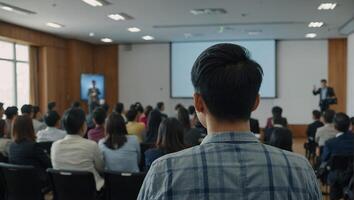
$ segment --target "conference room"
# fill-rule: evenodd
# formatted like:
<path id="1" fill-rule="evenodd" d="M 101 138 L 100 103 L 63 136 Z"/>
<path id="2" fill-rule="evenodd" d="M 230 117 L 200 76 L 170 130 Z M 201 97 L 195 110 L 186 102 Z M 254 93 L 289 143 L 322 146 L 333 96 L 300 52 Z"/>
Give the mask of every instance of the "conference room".
<path id="1" fill-rule="evenodd" d="M 203 199 L 330 200 L 354 200 L 354 178 L 353 174 L 354 136 L 354 0 L 348 0 L 95 0 L 0 0 L 0 200 L 58 200 Z"/>

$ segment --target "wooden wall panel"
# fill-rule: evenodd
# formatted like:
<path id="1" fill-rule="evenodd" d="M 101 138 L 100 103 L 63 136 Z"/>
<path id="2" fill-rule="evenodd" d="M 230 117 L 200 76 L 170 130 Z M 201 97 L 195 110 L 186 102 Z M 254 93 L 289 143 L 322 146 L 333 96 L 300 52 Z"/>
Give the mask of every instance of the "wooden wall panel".
<path id="1" fill-rule="evenodd" d="M 346 112 L 346 108 L 347 84 L 347 39 L 329 39 L 328 42 L 328 82 L 330 86 L 334 88 L 336 95 L 338 99 L 338 104 L 330 107 L 338 112 Z"/>
<path id="2" fill-rule="evenodd" d="M 306 133 L 307 125 L 305 124 L 289 124 L 288 127 L 292 132 L 293 133 L 293 137 L 296 138 L 305 138 L 307 137 Z"/>

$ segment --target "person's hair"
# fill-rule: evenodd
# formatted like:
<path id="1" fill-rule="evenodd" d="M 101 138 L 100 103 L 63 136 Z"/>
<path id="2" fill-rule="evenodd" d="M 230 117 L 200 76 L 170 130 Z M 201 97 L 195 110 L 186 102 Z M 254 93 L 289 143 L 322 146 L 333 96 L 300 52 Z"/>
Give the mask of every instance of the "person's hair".
<path id="1" fill-rule="evenodd" d="M 2 119 L 0 119 L 0 138 L 2 138 L 6 135 L 5 134 L 6 121 Z"/>
<path id="2" fill-rule="evenodd" d="M 166 118 L 161 124 L 158 130 L 157 140 L 156 141 L 156 147 L 163 150 L 167 153 L 171 153 L 179 151 L 185 148 L 184 143 L 184 130 L 182 124 L 175 118 Z"/>
<path id="3" fill-rule="evenodd" d="M 274 129 L 271 135 L 269 143 L 272 146 L 274 146 L 284 150 L 291 151 L 292 151 L 292 133 L 289 129 L 285 128 L 274 128 Z"/>
<path id="4" fill-rule="evenodd" d="M 336 114 L 335 113 L 334 122 L 335 129 L 341 132 L 345 132 L 344 133 L 348 131 L 350 127 L 350 120 L 349 116 L 344 113 L 341 112 Z"/>
<path id="5" fill-rule="evenodd" d="M 96 82 L 97 81 L 93 80 L 91 82 L 96 84 Z"/>
<path id="6" fill-rule="evenodd" d="M 163 102 L 158 102 L 157 104 L 157 108 L 160 110 L 163 108 L 164 104 Z"/>
<path id="7" fill-rule="evenodd" d="M 313 110 L 312 114 L 314 118 L 318 120 L 318 118 L 319 120 L 321 116 L 321 112 L 318 110 Z"/>
<path id="8" fill-rule="evenodd" d="M 175 109 L 177 112 L 180 107 L 185 107 L 181 104 L 180 103 L 176 104 L 176 105 L 174 109 Z"/>
<path id="9" fill-rule="evenodd" d="M 191 129 L 191 124 L 189 116 L 189 113 L 187 109 L 183 107 L 181 107 L 178 109 L 177 118 L 180 122 L 184 128 L 185 131 L 189 131 L 187 130 Z"/>
<path id="10" fill-rule="evenodd" d="M 37 115 L 40 111 L 40 107 L 38 106 L 34 106 L 32 107 L 33 115 L 34 120 L 37 116 Z"/>
<path id="11" fill-rule="evenodd" d="M 3 108 L 4 103 L 0 102 L 0 109 L 4 109 Z"/>
<path id="12" fill-rule="evenodd" d="M 12 137 L 13 139 L 16 143 L 20 142 L 24 140 L 29 140 L 34 142 L 35 140 L 36 139 L 34 130 L 32 120 L 29 115 L 21 115 L 23 116 L 19 116 L 14 120 L 12 132 Z"/>
<path id="13" fill-rule="evenodd" d="M 81 107 L 81 103 L 78 101 L 74 101 L 71 106 L 73 108 L 80 108 Z"/>
<path id="14" fill-rule="evenodd" d="M 325 111 L 324 110 L 323 116 L 323 120 L 324 118 L 325 123 L 333 123 L 334 117 L 336 113 L 334 110 L 329 109 Z"/>
<path id="15" fill-rule="evenodd" d="M 352 117 L 350 118 L 351 124 L 352 126 L 354 126 L 354 117 Z M 354 127 L 353 128 L 354 128 Z"/>
<path id="16" fill-rule="evenodd" d="M 148 124 L 147 122 L 148 131 L 150 134 L 154 134 L 158 132 L 159 127 L 162 120 L 161 112 L 160 114 L 158 111 L 154 110 L 152 110 L 148 118 Z"/>
<path id="17" fill-rule="evenodd" d="M 188 110 L 190 115 L 194 115 L 195 113 L 195 107 L 192 105 L 188 107 Z"/>
<path id="18" fill-rule="evenodd" d="M 67 132 L 67 134 L 74 135 L 78 134 L 80 130 L 84 124 L 86 119 L 85 114 L 85 112 L 80 108 L 69 108 L 65 113 L 63 119 L 63 123 L 64 127 Z"/>
<path id="19" fill-rule="evenodd" d="M 130 109 L 126 114 L 127 119 L 130 123 L 131 122 L 135 121 L 136 117 L 138 114 L 138 112 L 134 109 Z"/>
<path id="20" fill-rule="evenodd" d="M 104 143 L 108 148 L 113 149 L 118 149 L 124 145 L 127 141 L 127 139 L 126 135 L 128 134 L 127 131 L 124 119 L 123 118 L 120 114 L 116 113 L 112 113 L 108 118 L 105 129 L 107 137 L 106 141 Z"/>
<path id="21" fill-rule="evenodd" d="M 33 106 L 29 104 L 24 104 L 21 108 L 21 113 L 24 114 L 31 114 L 33 111 Z"/>
<path id="22" fill-rule="evenodd" d="M 93 118 L 96 124 L 100 125 L 104 124 L 105 120 L 107 116 L 106 115 L 106 110 L 104 108 L 100 107 L 96 108 L 93 112 Z"/>
<path id="23" fill-rule="evenodd" d="M 144 113 L 146 117 L 148 117 L 150 113 L 153 109 L 154 108 L 150 105 L 149 105 L 145 107 L 145 109 Z"/>
<path id="24" fill-rule="evenodd" d="M 282 108 L 278 106 L 274 106 L 272 109 L 272 112 L 273 118 L 277 118 L 282 116 L 282 112 L 283 112 Z"/>
<path id="25" fill-rule="evenodd" d="M 105 111 L 107 114 L 109 111 L 109 109 L 110 107 L 108 103 L 105 103 L 102 105 L 101 106 Z"/>
<path id="26" fill-rule="evenodd" d="M 134 104 L 136 105 L 135 108 L 135 110 L 139 113 L 137 114 L 142 113 L 140 114 L 144 113 L 144 109 L 142 105 L 140 104 Z"/>
<path id="27" fill-rule="evenodd" d="M 321 83 L 327 83 L 327 80 L 325 79 L 321 79 Z"/>
<path id="28" fill-rule="evenodd" d="M 119 102 L 118 102 L 115 107 L 114 110 L 116 112 L 120 114 L 122 114 L 124 110 L 124 104 Z"/>
<path id="29" fill-rule="evenodd" d="M 7 107 L 5 111 L 6 118 L 9 119 L 14 119 L 12 118 L 18 115 L 18 108 L 14 106 L 10 106 L 12 107 Z"/>
<path id="30" fill-rule="evenodd" d="M 54 109 L 56 106 L 56 102 L 49 102 L 47 105 L 48 112 L 49 111 L 55 110 Z"/>
<path id="31" fill-rule="evenodd" d="M 206 105 L 210 113 L 216 118 L 220 120 L 234 121 L 237 120 L 248 120 L 257 98 L 263 77 L 263 71 L 260 65 L 251 59 L 247 50 L 239 45 L 226 43 L 217 44 L 210 47 L 201 53 L 195 62 L 191 71 L 192 82 L 196 93 L 200 94 Z"/>
<path id="32" fill-rule="evenodd" d="M 45 114 L 44 119 L 44 121 L 47 126 L 50 127 L 54 127 L 60 119 L 60 115 L 55 111 L 49 111 Z"/>

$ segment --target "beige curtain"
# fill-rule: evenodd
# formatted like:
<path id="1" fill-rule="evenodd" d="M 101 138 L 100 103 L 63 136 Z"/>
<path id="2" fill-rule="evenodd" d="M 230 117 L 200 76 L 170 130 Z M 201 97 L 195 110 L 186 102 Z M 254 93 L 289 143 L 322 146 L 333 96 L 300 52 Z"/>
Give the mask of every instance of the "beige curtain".
<path id="1" fill-rule="evenodd" d="M 30 73 L 30 104 L 34 105 L 38 105 L 39 101 L 39 96 L 38 92 L 39 88 L 38 81 L 38 75 L 39 71 L 38 68 L 39 60 L 38 51 L 39 51 L 37 47 L 31 46 L 30 47 L 29 57 Z"/>

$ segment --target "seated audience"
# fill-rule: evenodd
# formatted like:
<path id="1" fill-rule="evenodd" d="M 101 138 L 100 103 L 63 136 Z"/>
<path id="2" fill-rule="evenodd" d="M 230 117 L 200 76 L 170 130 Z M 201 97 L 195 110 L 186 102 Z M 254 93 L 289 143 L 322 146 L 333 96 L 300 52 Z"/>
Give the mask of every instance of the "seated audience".
<path id="1" fill-rule="evenodd" d="M 175 105 L 174 109 L 177 115 L 178 115 L 178 112 L 179 108 L 183 107 L 183 108 L 185 107 L 181 104 L 179 103 Z"/>
<path id="2" fill-rule="evenodd" d="M 315 136 L 315 142 L 318 144 L 319 148 L 317 155 L 322 155 L 323 147 L 326 141 L 330 139 L 335 137 L 335 136 L 338 132 L 335 128 L 333 122 L 335 114 L 335 111 L 328 109 L 323 113 L 322 120 L 324 122 L 324 126 L 317 129 Z"/>
<path id="3" fill-rule="evenodd" d="M 148 124 L 146 134 L 145 143 L 149 143 L 152 144 L 156 142 L 156 140 L 158 132 L 159 127 L 162 120 L 162 116 L 160 111 L 156 109 L 155 109 L 153 110 L 152 110 L 149 116 L 148 120 Z"/>
<path id="4" fill-rule="evenodd" d="M 18 115 L 18 108 L 14 106 L 10 106 L 12 107 L 7 107 L 5 111 L 6 121 L 5 137 L 12 137 L 12 127 L 13 127 L 12 125 L 14 120 Z"/>
<path id="5" fill-rule="evenodd" d="M 148 170 L 154 161 L 160 157 L 164 155 L 176 152 L 184 149 L 185 148 L 184 143 L 184 130 L 182 124 L 175 118 L 168 118 L 163 121 L 162 122 L 159 128 L 158 133 L 156 144 L 155 143 L 156 147 L 152 149 L 147 150 L 145 153 L 145 169 Z"/>
<path id="6" fill-rule="evenodd" d="M 250 129 L 252 133 L 256 134 L 260 134 L 260 132 L 259 121 L 257 119 L 251 118 L 250 119 Z"/>
<path id="7" fill-rule="evenodd" d="M 47 128 L 43 130 L 40 130 L 37 134 L 37 142 L 52 142 L 62 139 L 66 136 L 66 132 L 62 130 L 59 129 L 60 125 L 60 118 L 59 114 L 55 111 L 50 111 L 44 115 L 44 121 L 47 126 Z"/>
<path id="8" fill-rule="evenodd" d="M 137 136 L 138 139 L 140 143 L 143 141 L 143 135 L 145 131 L 145 126 L 143 123 L 139 122 L 138 121 L 138 112 L 134 109 L 132 109 L 128 111 L 126 115 L 128 123 L 126 124 L 126 128 L 129 135 L 133 135 Z"/>
<path id="9" fill-rule="evenodd" d="M 138 139 L 135 135 L 128 135 L 125 125 L 125 122 L 121 115 L 117 113 L 112 113 L 109 117 L 106 124 L 106 137 L 99 141 L 99 148 L 103 155 L 105 164 L 105 169 L 108 170 L 122 172 L 139 172 L 138 164 L 140 160 L 140 145 Z"/>
<path id="10" fill-rule="evenodd" d="M 292 151 L 292 143 L 293 145 L 292 138 L 292 133 L 289 129 L 285 128 L 275 128 L 272 133 L 271 136 L 270 140 L 269 145 L 285 150 L 290 151 Z"/>
<path id="11" fill-rule="evenodd" d="M 189 116 L 191 123 L 191 127 L 194 127 L 196 124 L 198 120 L 196 114 L 194 106 L 192 106 L 192 105 L 188 107 Z"/>
<path id="12" fill-rule="evenodd" d="M 42 122 L 43 118 L 42 119 L 42 114 L 41 114 L 39 106 L 34 106 L 32 107 L 33 115 L 33 124 L 35 132 L 35 133 L 39 133 L 37 132 L 46 128 L 46 124 Z"/>
<path id="13" fill-rule="evenodd" d="M 124 114 L 124 104 L 120 102 L 118 102 L 115 107 L 114 109 L 114 113 L 115 112 L 121 115 L 125 121 L 126 123 L 127 121 L 126 116 Z"/>
<path id="14" fill-rule="evenodd" d="M 5 113 L 4 106 L 3 108 L 4 103 L 0 102 L 0 119 L 3 119 L 4 111 Z"/>
<path id="15" fill-rule="evenodd" d="M 103 157 L 99 149 L 97 144 L 93 141 L 83 138 L 86 132 L 85 114 L 83 110 L 79 108 L 74 107 L 66 111 L 63 118 L 63 122 L 67 135 L 65 138 L 54 142 L 51 148 L 51 158 L 54 169 L 71 170 L 79 170 L 93 172 L 96 183 L 96 189 L 99 190 L 103 187 L 104 183 L 104 179 L 98 173 L 103 171 L 104 167 Z"/>
<path id="16" fill-rule="evenodd" d="M 33 126 L 32 119 L 27 115 L 17 116 L 14 121 L 13 126 L 12 138 L 13 140 L 9 148 L 9 163 L 13 164 L 22 165 L 30 165 L 36 167 L 38 170 L 40 179 L 44 185 L 47 181 L 46 169 L 52 167 L 50 159 L 47 155 L 42 148 L 41 149 L 35 141 L 36 139 Z"/>
<path id="17" fill-rule="evenodd" d="M 81 108 L 81 104 L 80 101 L 75 101 L 71 104 L 71 108 Z"/>
<path id="18" fill-rule="evenodd" d="M 145 179 L 137 199 L 238 199 L 250 199 L 254 200 L 275 199 L 318 200 L 322 199 L 320 190 L 312 167 L 304 157 L 296 154 L 263 144 L 250 132 L 249 119 L 252 111 L 256 109 L 260 101 L 259 90 L 261 85 L 263 72 L 261 67 L 254 61 L 250 59 L 246 49 L 235 44 L 215 44 L 203 52 L 197 59 L 192 69 L 191 78 L 195 90 L 194 97 L 194 102 L 198 117 L 203 125 L 209 130 L 201 145 L 161 157 L 153 163 Z"/>
<path id="19" fill-rule="evenodd" d="M 272 108 L 272 117 L 271 117 L 267 119 L 267 123 L 266 128 L 281 127 L 287 127 L 288 123 L 287 124 L 287 119 L 282 116 L 282 112 L 283 112 L 282 108 L 278 106 L 276 106 Z"/>
<path id="20" fill-rule="evenodd" d="M 312 113 L 312 117 L 314 121 L 310 124 L 308 126 L 306 131 L 309 143 L 310 142 L 314 142 L 315 140 L 316 133 L 318 128 L 319 128 L 325 125 L 320 121 L 321 116 L 321 112 L 318 110 L 314 110 Z"/>
<path id="21" fill-rule="evenodd" d="M 153 107 L 149 105 L 145 107 L 144 114 L 143 114 L 140 116 L 138 121 L 144 123 L 145 127 L 147 127 L 148 118 L 150 113 L 153 109 Z"/>
<path id="22" fill-rule="evenodd" d="M 187 147 L 191 147 L 194 146 L 199 145 L 203 136 L 202 133 L 199 128 L 193 128 L 191 127 L 191 123 L 189 117 L 189 113 L 187 109 L 183 107 L 181 107 L 178 109 L 177 118 L 180 122 L 184 128 L 184 142 Z"/>
<path id="23" fill-rule="evenodd" d="M 11 143 L 11 139 L 10 139 L 6 137 L 5 138 L 6 126 L 6 121 L 2 119 L 0 119 L 0 154 L 2 154 L 2 156 L 8 157 L 9 147 Z"/>
<path id="24" fill-rule="evenodd" d="M 165 109 L 165 106 L 163 102 L 158 102 L 156 106 L 156 110 L 160 112 L 162 119 L 163 120 L 167 118 L 168 116 L 167 115 L 163 113 Z"/>
<path id="25" fill-rule="evenodd" d="M 95 125 L 95 128 L 89 130 L 87 135 L 89 139 L 94 141 L 97 142 L 103 138 L 104 138 L 105 134 L 104 126 L 106 118 L 106 111 L 101 107 L 97 107 L 93 112 L 93 121 Z"/>
<path id="26" fill-rule="evenodd" d="M 56 109 L 56 102 L 52 101 L 54 102 L 49 102 L 47 105 L 48 112 L 51 111 L 55 111 Z"/>
<path id="27" fill-rule="evenodd" d="M 87 105 L 91 108 L 88 110 L 90 110 L 86 117 L 86 121 L 88 129 L 89 130 L 95 128 L 95 125 L 93 119 L 93 112 L 95 109 L 100 107 L 100 105 L 96 102 L 91 102 L 90 105 Z"/>
<path id="28" fill-rule="evenodd" d="M 351 117 L 350 122 L 351 120 L 351 128 L 350 129 L 353 134 L 354 132 L 354 117 Z"/>

